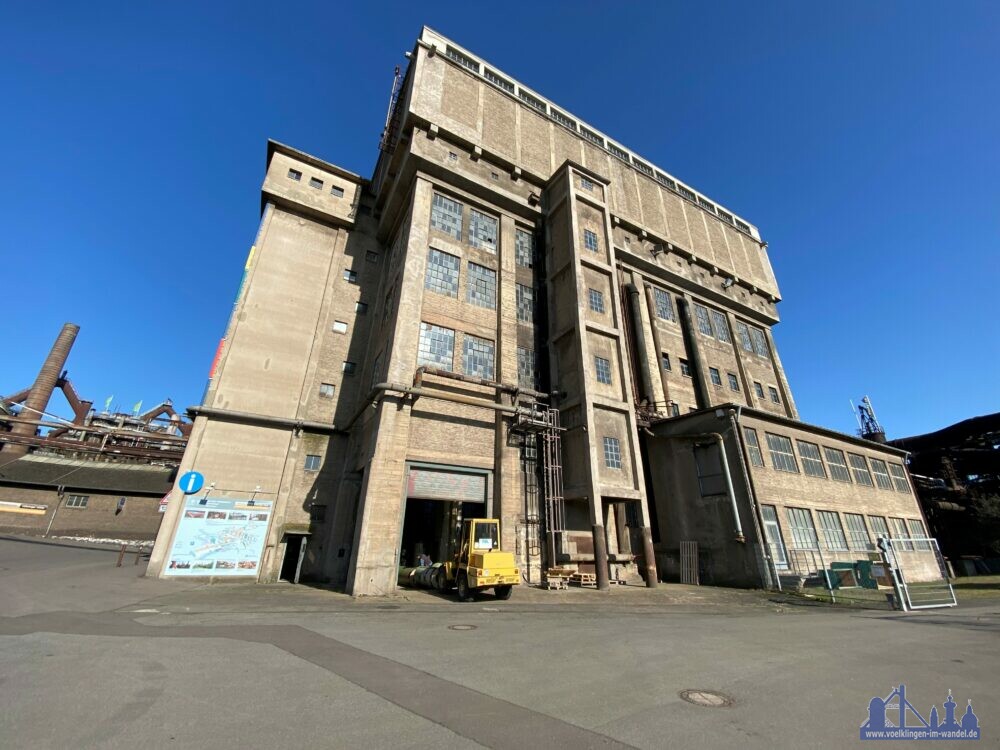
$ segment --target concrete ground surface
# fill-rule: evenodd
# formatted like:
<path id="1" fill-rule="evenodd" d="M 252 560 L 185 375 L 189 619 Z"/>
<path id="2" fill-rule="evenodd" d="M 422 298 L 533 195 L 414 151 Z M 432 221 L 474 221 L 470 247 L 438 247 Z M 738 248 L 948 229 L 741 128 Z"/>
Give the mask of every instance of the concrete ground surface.
<path id="1" fill-rule="evenodd" d="M 654 591 L 624 586 L 607 593 L 585 590 L 548 592 L 519 587 L 507 603 L 488 599 L 466 604 L 426 592 L 404 592 L 386 599 L 355 600 L 323 589 L 289 585 L 205 584 L 143 579 L 144 563 L 114 568 L 115 551 L 0 537 L 0 748 L 496 748 L 841 747 L 856 743 L 871 698 L 905 682 L 909 701 L 925 715 L 952 691 L 962 713 L 971 697 L 984 739 L 961 745 L 999 747 L 997 672 L 1000 665 L 1000 598 L 977 597 L 957 608 L 910 614 L 808 606 L 761 592 L 665 585 Z M 681 690 L 714 690 L 732 698 L 732 706 L 706 707 L 682 701 Z"/>

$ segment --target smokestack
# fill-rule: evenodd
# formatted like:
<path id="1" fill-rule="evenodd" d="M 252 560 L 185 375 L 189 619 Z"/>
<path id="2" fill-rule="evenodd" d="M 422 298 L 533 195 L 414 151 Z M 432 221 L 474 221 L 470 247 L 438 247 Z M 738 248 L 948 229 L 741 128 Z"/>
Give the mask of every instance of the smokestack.
<path id="1" fill-rule="evenodd" d="M 22 418 L 35 420 L 42 419 L 57 383 L 62 373 L 80 326 L 72 323 L 65 323 L 49 354 L 46 358 L 24 403 L 21 414 Z M 33 436 L 37 430 L 31 424 L 16 423 L 11 431 L 13 435 Z M 27 451 L 27 445 L 7 445 L 3 452 L 10 455 L 24 455 Z"/>

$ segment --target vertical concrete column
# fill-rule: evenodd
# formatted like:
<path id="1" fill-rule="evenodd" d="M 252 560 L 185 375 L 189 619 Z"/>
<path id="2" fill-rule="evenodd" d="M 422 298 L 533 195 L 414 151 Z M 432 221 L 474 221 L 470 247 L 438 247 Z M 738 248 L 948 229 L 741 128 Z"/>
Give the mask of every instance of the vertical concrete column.
<path id="1" fill-rule="evenodd" d="M 503 214 L 500 218 L 497 258 L 497 301 L 496 317 L 497 327 L 495 360 L 495 381 L 517 384 L 517 333 L 515 244 L 516 240 L 516 226 L 513 217 Z M 519 446 L 508 446 L 505 421 L 510 419 L 498 412 L 495 416 L 494 481 L 494 514 L 501 521 L 501 542 L 503 549 L 516 553 L 518 519 L 523 513 L 523 487 L 519 456 Z M 514 399 L 497 392 L 497 401 L 501 403 L 514 403 Z M 525 554 L 518 562 L 520 567 L 526 567 L 527 559 Z"/>
<path id="2" fill-rule="evenodd" d="M 658 324 L 654 313 L 655 307 L 654 293 L 651 285 L 645 284 L 646 309 L 649 329 L 652 335 L 654 346 L 654 353 L 656 364 L 657 380 L 660 384 L 665 404 L 669 404 L 671 400 L 668 378 L 663 375 L 661 357 L 664 350 L 661 339 Z"/>
<path id="3" fill-rule="evenodd" d="M 347 591 L 353 595 L 381 595 L 395 590 L 397 581 L 397 558 L 402 530 L 411 405 L 409 399 L 399 396 L 387 396 L 378 405 L 373 426 L 376 436 L 374 448 L 363 478 L 351 561 L 347 581 Z M 416 364 L 428 242 L 428 232 L 433 191 L 432 183 L 417 177 L 414 187 L 410 228 L 405 257 L 397 261 L 406 264 L 407 271 L 402 277 L 395 312 L 394 338 L 387 350 L 386 381 L 407 382 L 412 379 Z"/>
<path id="4" fill-rule="evenodd" d="M 733 352 L 737 365 L 738 372 L 747 405 L 751 407 L 758 406 L 755 402 L 755 395 L 753 392 L 753 384 L 747 373 L 743 360 L 742 347 L 738 339 L 735 316 L 730 312 L 726 312 L 727 323 L 730 329 L 730 337 L 732 341 Z"/>
<path id="5" fill-rule="evenodd" d="M 693 302 L 689 294 L 686 293 L 682 296 L 677 296 L 678 315 L 687 349 L 689 354 L 698 405 L 699 409 L 711 406 L 711 402 L 701 352 L 693 319 L 692 308 Z"/>
<path id="6" fill-rule="evenodd" d="M 786 414 L 789 418 L 798 419 L 797 409 L 794 403 L 791 393 L 770 329 L 766 327 L 763 329 L 769 349 L 771 362 L 774 372 L 777 386 L 780 392 Z"/>

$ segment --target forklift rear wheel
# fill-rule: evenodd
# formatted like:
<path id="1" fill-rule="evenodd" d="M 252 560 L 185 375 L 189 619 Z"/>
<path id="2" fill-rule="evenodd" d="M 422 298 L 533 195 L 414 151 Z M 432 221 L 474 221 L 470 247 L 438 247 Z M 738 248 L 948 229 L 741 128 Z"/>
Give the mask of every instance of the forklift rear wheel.
<path id="1" fill-rule="evenodd" d="M 511 596 L 513 587 L 510 585 L 505 585 L 503 586 L 498 586 L 494 587 L 495 597 L 499 600 L 508 600 Z"/>
<path id="2" fill-rule="evenodd" d="M 447 580 L 445 570 L 442 566 L 435 572 L 432 583 L 435 590 L 442 591 L 446 590 L 446 582 Z"/>
<path id="3" fill-rule="evenodd" d="M 460 572 L 457 578 L 457 591 L 458 599 L 463 602 L 467 602 L 473 600 L 473 593 L 470 591 L 466 574 L 464 572 Z"/>

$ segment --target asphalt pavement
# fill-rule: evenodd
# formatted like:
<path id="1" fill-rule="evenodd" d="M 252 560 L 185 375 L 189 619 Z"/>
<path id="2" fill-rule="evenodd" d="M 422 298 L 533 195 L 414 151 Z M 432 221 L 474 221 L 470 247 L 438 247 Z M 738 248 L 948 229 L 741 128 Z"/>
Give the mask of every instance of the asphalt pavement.
<path id="1" fill-rule="evenodd" d="M 855 744 L 870 700 L 905 682 L 908 699 L 926 715 L 952 692 L 962 712 L 970 698 L 982 726 L 983 740 L 960 745 L 1000 746 L 996 676 L 1000 658 L 1000 600 L 978 598 L 956 608 L 909 614 L 813 606 L 769 594 L 667 584 L 652 592 L 640 587 L 550 592 L 519 587 L 507 603 L 488 599 L 465 604 L 429 592 L 404 592 L 390 598 L 357 600 L 325 589 L 290 585 L 204 584 L 146 579 L 131 556 L 117 569 L 115 551 L 0 537 L 0 748 L 469 748 L 833 747 Z"/>

